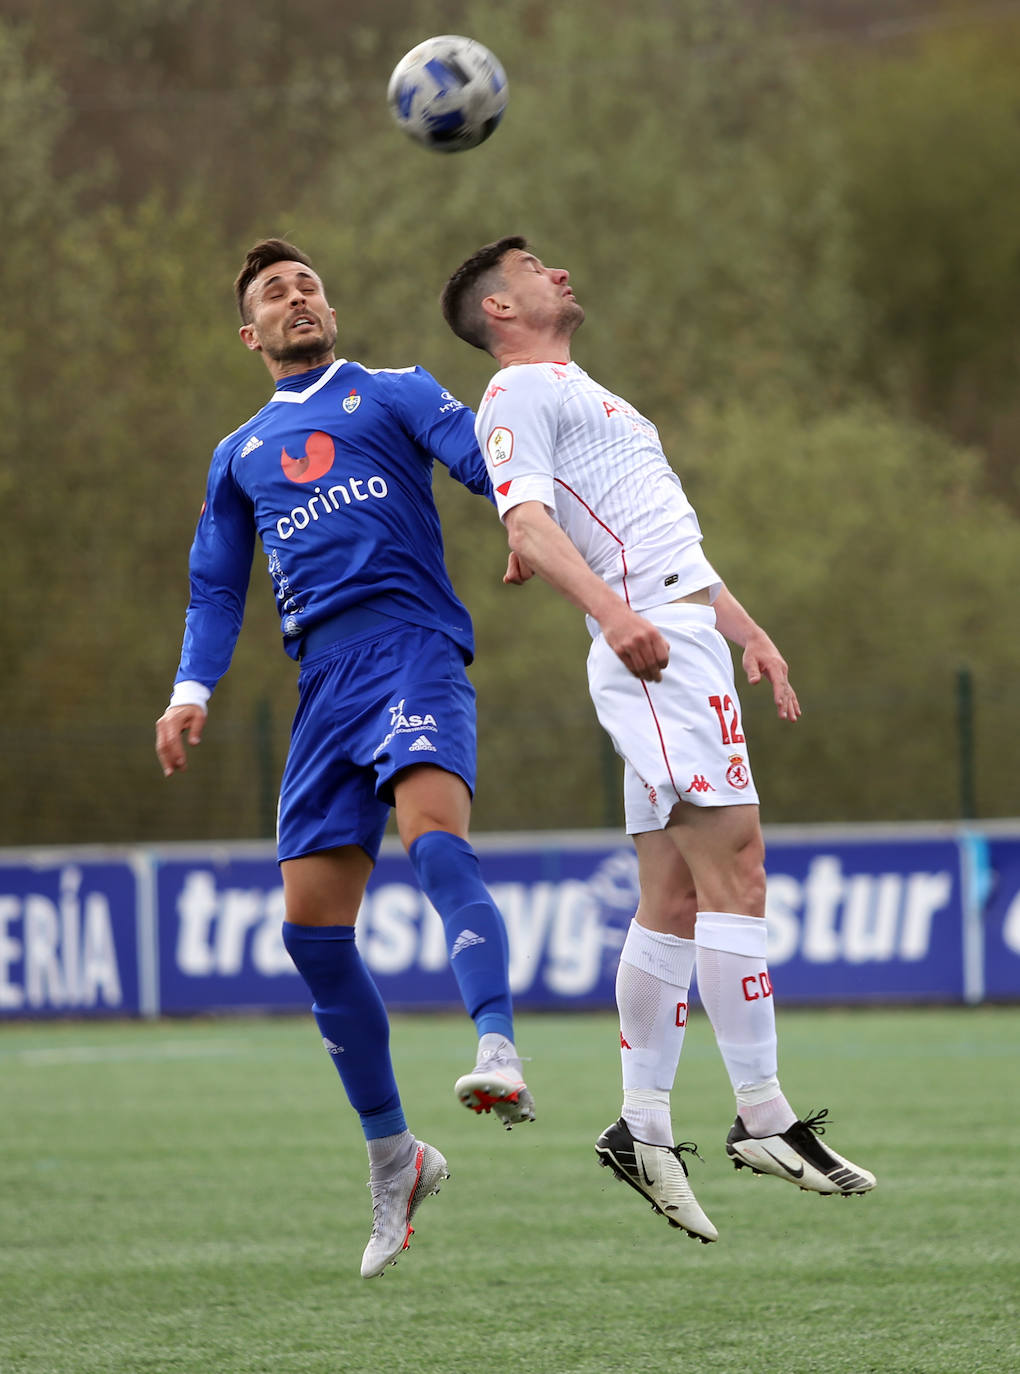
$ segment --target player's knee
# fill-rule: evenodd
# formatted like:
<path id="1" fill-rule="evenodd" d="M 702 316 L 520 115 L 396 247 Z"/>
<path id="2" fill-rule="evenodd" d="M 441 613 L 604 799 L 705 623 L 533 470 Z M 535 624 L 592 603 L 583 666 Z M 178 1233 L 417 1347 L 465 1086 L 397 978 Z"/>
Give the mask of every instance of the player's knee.
<path id="1" fill-rule="evenodd" d="M 756 915 L 764 915 L 766 891 L 766 873 L 762 856 L 751 851 L 740 854 L 735 865 L 735 877 L 741 894 L 740 907 L 745 914 Z"/>
<path id="2" fill-rule="evenodd" d="M 642 889 L 637 914 L 639 923 L 651 929 L 672 934 L 680 938 L 688 938 L 692 936 L 699 904 L 696 890 L 692 882 L 666 888 Z"/>
<path id="3" fill-rule="evenodd" d="M 470 792 L 461 777 L 433 766 L 423 765 L 402 770 L 393 781 L 398 834 L 405 849 L 409 849 L 417 838 L 430 831 L 446 831 L 467 839 L 470 820 Z"/>

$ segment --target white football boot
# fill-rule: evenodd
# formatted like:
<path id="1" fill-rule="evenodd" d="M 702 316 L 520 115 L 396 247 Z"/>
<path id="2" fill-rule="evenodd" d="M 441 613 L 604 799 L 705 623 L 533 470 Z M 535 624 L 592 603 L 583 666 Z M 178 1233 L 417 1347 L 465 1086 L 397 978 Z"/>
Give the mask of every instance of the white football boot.
<path id="1" fill-rule="evenodd" d="M 520 1060 L 510 1052 L 509 1042 L 504 1040 L 493 1049 L 479 1052 L 478 1060 L 473 1071 L 460 1077 L 455 1083 L 455 1094 L 462 1104 L 477 1114 L 493 1112 L 508 1131 L 515 1124 L 535 1120 L 534 1101 L 522 1077 Z"/>
<path id="2" fill-rule="evenodd" d="M 785 1132 L 758 1138 L 749 1135 L 739 1114 L 727 1137 L 726 1151 L 737 1169 L 747 1167 L 757 1174 L 768 1174 L 784 1179 L 805 1190 L 825 1195 L 853 1196 L 865 1193 L 876 1186 L 876 1177 L 860 1166 L 849 1161 L 822 1143 L 818 1137 L 824 1133 L 828 1108 L 795 1123 Z"/>
<path id="3" fill-rule="evenodd" d="M 614 1174 L 648 1199 L 654 1211 L 664 1216 L 671 1226 L 680 1229 L 704 1244 L 718 1239 L 718 1232 L 697 1201 L 689 1184 L 686 1165 L 681 1157 L 682 1153 L 697 1154 L 696 1147 L 687 1142 L 670 1147 L 649 1144 L 635 1139 L 624 1119 L 620 1118 L 602 1133 L 596 1142 L 596 1153 L 601 1165 L 610 1168 Z"/>
<path id="4" fill-rule="evenodd" d="M 372 1231 L 362 1259 L 361 1274 L 366 1279 L 382 1274 L 386 1267 L 396 1263 L 402 1252 L 407 1249 L 414 1231 L 411 1221 L 421 1202 L 427 1197 L 439 1193 L 441 1181 L 450 1177 L 446 1159 L 438 1150 L 416 1139 L 412 1162 L 387 1182 L 370 1181 L 373 1213 Z"/>

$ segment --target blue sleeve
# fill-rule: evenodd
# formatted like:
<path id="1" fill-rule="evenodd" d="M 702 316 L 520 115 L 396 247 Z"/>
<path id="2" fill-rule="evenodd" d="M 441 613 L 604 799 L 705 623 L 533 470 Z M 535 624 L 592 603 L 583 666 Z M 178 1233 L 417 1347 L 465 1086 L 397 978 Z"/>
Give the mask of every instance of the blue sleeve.
<path id="1" fill-rule="evenodd" d="M 229 455 L 217 450 L 210 469 L 206 498 L 197 526 L 189 560 L 190 592 L 180 664 L 175 681 L 199 681 L 211 690 L 228 669 L 242 622 L 254 551 L 255 531 L 252 506 L 234 483 L 229 467 Z"/>
<path id="2" fill-rule="evenodd" d="M 418 367 L 400 376 L 400 413 L 403 422 L 418 444 L 447 467 L 451 475 L 472 492 L 487 497 L 494 505 L 494 496 L 486 465 L 474 432 L 474 413 L 445 389 L 423 368 Z"/>

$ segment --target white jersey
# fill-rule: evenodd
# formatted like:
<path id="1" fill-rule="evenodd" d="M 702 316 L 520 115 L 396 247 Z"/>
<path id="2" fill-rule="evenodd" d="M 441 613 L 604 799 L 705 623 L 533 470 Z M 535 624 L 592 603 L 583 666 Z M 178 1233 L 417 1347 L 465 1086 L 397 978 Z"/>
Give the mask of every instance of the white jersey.
<path id="1" fill-rule="evenodd" d="M 625 401 L 596 382 L 575 363 L 544 362 L 507 367 L 494 376 L 478 410 L 475 431 L 489 471 L 500 517 L 524 501 L 541 501 L 590 566 L 634 611 L 643 611 L 708 587 L 713 601 L 723 584 L 701 550 L 702 535 L 696 514 L 663 452 L 656 427 Z M 589 629 L 595 635 L 599 628 L 589 619 Z"/>

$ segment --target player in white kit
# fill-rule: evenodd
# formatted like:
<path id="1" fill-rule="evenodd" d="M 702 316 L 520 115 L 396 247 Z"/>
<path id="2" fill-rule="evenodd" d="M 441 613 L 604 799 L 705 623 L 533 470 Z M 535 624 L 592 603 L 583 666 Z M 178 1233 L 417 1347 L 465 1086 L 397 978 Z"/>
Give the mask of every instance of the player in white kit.
<path id="1" fill-rule="evenodd" d="M 598 1157 L 673 1224 L 705 1242 L 718 1234 L 693 1195 L 682 1156 L 696 1147 L 673 1144 L 670 1098 L 685 1033 L 689 987 L 694 976 L 736 1095 L 737 1115 L 725 1145 L 736 1166 L 784 1178 L 809 1191 L 847 1196 L 873 1189 L 875 1177 L 822 1144 L 825 1110 L 801 1121 L 788 1103 L 778 1081 L 774 1002 L 766 959 L 764 846 L 727 639 L 742 647 L 748 681 L 770 680 L 779 718 L 795 720 L 801 711 L 779 650 L 726 588 L 704 553 L 698 519 L 663 451 L 655 427 L 630 404 L 598 384 L 570 359 L 570 340 L 584 317 L 564 269 L 546 268 L 519 237 L 506 237 L 479 250 L 454 273 L 443 290 L 443 313 L 456 335 L 493 355 L 500 367 L 484 394 L 475 423 L 511 548 L 505 581 L 520 584 L 536 572 L 585 613 L 592 638 L 587 674 L 596 713 L 625 763 L 625 816 L 639 860 L 641 899 L 624 944 L 617 979 L 624 1094 L 621 1116 L 596 1142 Z"/>

